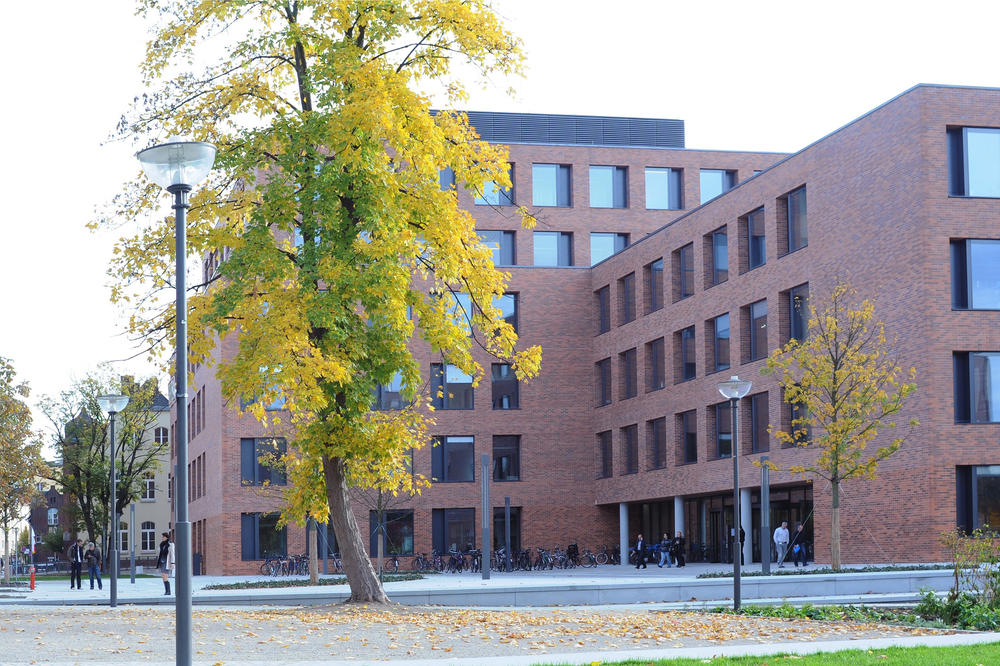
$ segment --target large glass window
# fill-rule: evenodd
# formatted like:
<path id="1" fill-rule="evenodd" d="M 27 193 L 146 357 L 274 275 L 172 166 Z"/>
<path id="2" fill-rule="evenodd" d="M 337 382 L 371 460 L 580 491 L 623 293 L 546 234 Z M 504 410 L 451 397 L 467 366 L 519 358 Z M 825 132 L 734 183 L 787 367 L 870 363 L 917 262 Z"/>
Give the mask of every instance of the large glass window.
<path id="1" fill-rule="evenodd" d="M 769 451 L 769 416 L 768 393 L 764 392 L 753 395 L 745 399 L 750 401 L 751 433 L 751 453 L 764 452 Z"/>
<path id="2" fill-rule="evenodd" d="M 519 385 L 514 371 L 510 364 L 492 364 L 492 404 L 494 410 L 506 410 L 519 409 Z"/>
<path id="3" fill-rule="evenodd" d="M 704 203 L 730 190 L 735 185 L 736 175 L 734 171 L 725 170 L 703 169 L 700 172 L 700 202 Z"/>
<path id="4" fill-rule="evenodd" d="M 474 482 L 474 438 L 470 436 L 445 436 L 439 437 L 432 448 L 432 482 Z"/>
<path id="5" fill-rule="evenodd" d="M 949 194 L 953 196 L 988 197 L 1000 197 L 1000 129 L 965 127 L 967 128 L 949 128 L 948 133 L 949 183 Z"/>
<path id="6" fill-rule="evenodd" d="M 533 235 L 534 245 L 534 266 L 572 266 L 572 234 L 567 232 L 534 231 Z"/>
<path id="7" fill-rule="evenodd" d="M 745 218 L 746 233 L 748 241 L 747 246 L 747 266 L 748 270 L 764 265 L 766 262 L 766 243 L 764 213 L 764 209 L 761 208 L 748 214 Z"/>
<path id="8" fill-rule="evenodd" d="M 625 167 L 615 166 L 590 166 L 590 208 L 627 208 L 627 172 Z"/>
<path id="9" fill-rule="evenodd" d="M 953 307 L 957 309 L 1000 309 L 1000 240 L 958 239 L 951 241 L 952 293 Z"/>
<path id="10" fill-rule="evenodd" d="M 515 435 L 493 436 L 493 481 L 515 481 L 520 480 L 520 436 Z"/>
<path id="11" fill-rule="evenodd" d="M 555 164 L 532 164 L 532 203 L 536 206 L 551 206 L 566 207 L 571 206 L 570 183 L 570 166 Z"/>
<path id="12" fill-rule="evenodd" d="M 715 434 L 716 444 L 716 457 L 721 458 L 731 457 L 732 453 L 732 412 L 730 402 L 729 401 L 714 405 Z"/>
<path id="13" fill-rule="evenodd" d="M 662 337 L 646 343 L 645 361 L 646 371 L 646 390 L 647 392 L 665 388 L 665 342 L 663 337 Z"/>
<path id="14" fill-rule="evenodd" d="M 621 251 L 628 245 L 629 235 L 624 233 L 615 233 L 593 232 L 590 234 L 591 252 L 591 267 L 596 264 Z"/>
<path id="15" fill-rule="evenodd" d="M 634 320 L 636 316 L 635 293 L 635 273 L 630 273 L 618 280 L 619 308 L 619 325 L 623 325 Z"/>
<path id="16" fill-rule="evenodd" d="M 624 469 L 623 474 L 634 474 L 638 472 L 638 438 L 637 425 L 633 424 L 621 429 Z"/>
<path id="17" fill-rule="evenodd" d="M 713 370 L 718 371 L 726 369 L 730 367 L 730 318 L 728 313 L 716 317 L 712 320 L 713 340 L 712 346 L 713 358 Z"/>
<path id="18" fill-rule="evenodd" d="M 691 464 L 697 462 L 697 419 L 695 410 L 691 410 L 677 415 L 679 439 L 679 447 L 680 449 L 678 459 L 681 464 Z"/>
<path id="19" fill-rule="evenodd" d="M 374 409 L 379 410 L 386 410 L 401 409 L 407 405 L 402 396 L 403 386 L 402 376 L 400 372 L 396 372 L 389 383 L 384 385 L 380 384 L 375 387 L 375 394 Z"/>
<path id="20" fill-rule="evenodd" d="M 612 382 L 611 373 L 611 359 L 607 358 L 600 361 L 595 364 L 596 385 L 596 402 L 597 406 L 601 406 L 610 404 L 612 400 L 611 391 Z"/>
<path id="21" fill-rule="evenodd" d="M 595 292 L 595 299 L 597 307 L 597 311 L 598 335 L 609 331 L 611 327 L 610 286 L 604 286 Z"/>
<path id="22" fill-rule="evenodd" d="M 598 478 L 608 478 L 612 476 L 613 468 L 612 434 L 610 430 L 597 434 L 598 460 Z"/>
<path id="23" fill-rule="evenodd" d="M 749 311 L 750 345 L 750 361 L 761 359 L 767 356 L 768 351 L 767 342 L 767 305 L 766 300 L 761 300 L 750 305 L 748 309 Z"/>
<path id="24" fill-rule="evenodd" d="M 436 409 L 455 410 L 469 410 L 474 409 L 474 397 L 473 378 L 454 365 L 436 363 L 431 365 L 432 395 L 433 405 Z"/>
<path id="25" fill-rule="evenodd" d="M 149 501 L 155 501 L 156 497 L 155 482 L 154 472 L 146 472 L 143 473 L 141 482 L 142 486 L 140 501 L 148 502 Z"/>
<path id="26" fill-rule="evenodd" d="M 1000 423 L 1000 352 L 955 352 L 954 357 L 954 374 L 956 423 Z"/>
<path id="27" fill-rule="evenodd" d="M 808 300 L 809 291 L 807 283 L 796 287 L 788 291 L 789 331 L 790 338 L 802 341 L 806 339 L 808 335 L 808 323 L 809 319 Z"/>
<path id="28" fill-rule="evenodd" d="M 792 252 L 808 245 L 807 222 L 806 188 L 800 187 L 787 195 L 785 198 L 787 222 L 788 246 L 787 251 Z"/>
<path id="29" fill-rule="evenodd" d="M 285 438 L 241 438 L 241 483 L 245 486 L 252 485 L 256 486 L 265 485 L 286 485 L 286 480 L 285 470 L 279 459 L 288 451 Z"/>
<path id="30" fill-rule="evenodd" d="M 383 523 L 380 530 L 378 511 L 371 510 L 369 519 L 370 529 L 370 555 L 375 558 L 378 553 L 378 537 L 381 532 L 383 539 L 383 555 L 413 555 L 413 509 L 403 509 L 403 510 L 382 511 Z"/>
<path id="31" fill-rule="evenodd" d="M 493 181 L 488 181 L 483 184 L 482 192 L 475 197 L 475 205 L 510 206 L 514 204 L 514 196 L 513 189 L 500 189 Z M 514 183 L 514 166 L 512 163 L 509 167 L 509 174 L 511 182 Z"/>
<path id="32" fill-rule="evenodd" d="M 677 169 L 663 168 L 645 168 L 646 208 L 652 210 L 678 210 L 682 208 L 682 202 L 681 171 Z"/>
<path id="33" fill-rule="evenodd" d="M 521 507 L 510 506 L 510 550 L 511 556 L 521 550 Z M 504 547 L 506 543 L 506 530 L 505 507 L 495 507 L 493 517 L 493 538 L 494 550 Z"/>
<path id="34" fill-rule="evenodd" d="M 270 555 L 287 556 L 287 527 L 278 527 L 280 513 L 243 513 L 241 517 L 241 559 L 245 561 L 262 559 Z"/>
<path id="35" fill-rule="evenodd" d="M 509 293 L 493 298 L 493 306 L 500 310 L 500 317 L 504 320 L 512 327 L 515 332 L 518 332 L 518 294 L 514 293 Z"/>
<path id="36" fill-rule="evenodd" d="M 716 285 L 728 280 L 728 237 L 726 227 L 723 227 L 711 233 L 712 270 L 711 277 L 711 284 Z"/>
<path id="37" fill-rule="evenodd" d="M 620 382 L 619 399 L 627 399 L 637 396 L 637 353 L 635 347 L 619 354 Z"/>
<path id="38" fill-rule="evenodd" d="M 662 258 L 652 262 L 645 267 L 646 283 L 646 314 L 662 309 L 664 304 L 663 295 L 663 260 Z"/>
<path id="39" fill-rule="evenodd" d="M 674 300 L 678 301 L 693 295 L 694 291 L 694 243 L 690 243 L 673 252 L 674 262 Z"/>
<path id="40" fill-rule="evenodd" d="M 141 523 L 140 543 L 142 551 L 154 551 L 157 547 L 156 542 L 155 523 L 151 521 L 145 521 Z"/>
<path id="41" fill-rule="evenodd" d="M 495 266 L 507 266 L 516 264 L 515 241 L 515 232 L 511 231 L 489 230 L 480 230 L 478 233 L 483 243 L 490 247 L 492 252 L 493 262 Z"/>
<path id="42" fill-rule="evenodd" d="M 647 447 L 649 455 L 649 465 L 650 469 L 660 469 L 666 467 L 666 420 L 664 416 L 647 422 Z"/>
<path id="43" fill-rule="evenodd" d="M 677 382 L 687 381 L 695 378 L 696 374 L 695 345 L 695 327 L 691 326 L 681 330 L 675 334 L 675 340 L 677 347 Z"/>
<path id="44" fill-rule="evenodd" d="M 440 553 L 444 553 L 452 551 L 467 551 L 476 547 L 475 535 L 476 529 L 474 508 L 454 508 L 450 509 L 432 509 L 432 532 L 433 548 Z"/>

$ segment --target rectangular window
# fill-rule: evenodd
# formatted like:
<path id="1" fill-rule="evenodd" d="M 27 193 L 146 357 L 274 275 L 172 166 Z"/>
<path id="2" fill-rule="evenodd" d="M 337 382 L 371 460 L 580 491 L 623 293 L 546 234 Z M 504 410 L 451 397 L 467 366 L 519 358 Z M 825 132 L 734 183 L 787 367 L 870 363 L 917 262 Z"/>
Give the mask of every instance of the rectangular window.
<path id="1" fill-rule="evenodd" d="M 751 445 L 750 449 L 751 453 L 767 452 L 769 448 L 769 415 L 768 392 L 762 392 L 748 397 L 743 400 L 749 401 L 749 408 L 751 421 L 750 425 Z"/>
<path id="2" fill-rule="evenodd" d="M 784 197 L 784 206 L 786 214 L 787 230 L 787 252 L 793 252 L 808 245 L 807 225 L 806 188 L 803 186 L 791 192 Z"/>
<path id="3" fill-rule="evenodd" d="M 764 212 L 762 207 L 745 216 L 742 221 L 745 231 L 743 232 L 746 239 L 746 271 L 766 264 L 766 242 Z"/>
<path id="4" fill-rule="evenodd" d="M 474 397 L 473 378 L 454 365 L 435 363 L 431 365 L 432 398 L 435 409 L 454 410 L 469 410 L 474 409 Z"/>
<path id="5" fill-rule="evenodd" d="M 1000 129 L 990 128 L 960 127 L 948 129 L 948 155 L 949 195 L 954 196 L 985 197 L 1000 197 Z"/>
<path id="6" fill-rule="evenodd" d="M 712 355 L 713 371 L 720 371 L 730 368 L 730 318 L 728 313 L 719 316 L 711 320 L 711 329 L 713 336 L 712 343 L 710 350 Z"/>
<path id="7" fill-rule="evenodd" d="M 619 391 L 619 399 L 627 399 L 637 396 L 637 353 L 635 347 L 619 354 L 619 371 L 621 384 Z"/>
<path id="8" fill-rule="evenodd" d="M 590 208 L 627 208 L 627 173 L 625 167 L 615 166 L 590 166 Z"/>
<path id="9" fill-rule="evenodd" d="M 715 426 L 716 454 L 716 458 L 727 458 L 732 456 L 732 412 L 730 403 L 727 401 L 713 406 Z"/>
<path id="10" fill-rule="evenodd" d="M 728 281 L 728 236 L 726 227 L 722 227 L 710 233 L 710 244 L 709 246 L 711 259 L 709 281 L 710 285 L 716 285 Z"/>
<path id="11" fill-rule="evenodd" d="M 789 332 L 790 338 L 802 341 L 806 339 L 808 335 L 808 324 L 809 320 L 808 299 L 809 293 L 808 284 L 803 284 L 788 290 Z"/>
<path id="12" fill-rule="evenodd" d="M 638 472 L 638 440 L 637 425 L 632 424 L 621 429 L 623 452 L 623 474 L 634 474 Z"/>
<path id="13" fill-rule="evenodd" d="M 404 408 L 408 403 L 404 400 L 402 395 L 403 387 L 402 376 L 400 372 L 396 372 L 388 384 L 377 384 L 374 390 L 375 397 L 373 409 L 378 410 L 392 410 Z"/>
<path id="14" fill-rule="evenodd" d="M 590 235 L 591 266 L 592 266 L 623 250 L 628 245 L 629 235 L 625 233 L 615 233 L 593 232 Z"/>
<path id="15" fill-rule="evenodd" d="M 521 507 L 510 506 L 510 542 L 508 552 L 511 552 L 511 556 L 521 550 Z M 506 543 L 505 511 L 505 507 L 495 507 L 493 515 L 493 538 L 494 550 L 504 547 Z"/>
<path id="16" fill-rule="evenodd" d="M 572 233 L 560 232 L 535 231 L 533 235 L 534 245 L 534 265 L 551 267 L 560 266 L 572 266 Z"/>
<path id="17" fill-rule="evenodd" d="M 608 478 L 612 476 L 613 469 L 612 434 L 610 430 L 597 434 L 598 458 L 598 478 Z"/>
<path id="18" fill-rule="evenodd" d="M 432 481 L 440 483 L 465 482 L 471 482 L 475 480 L 474 469 L 474 438 L 470 436 L 445 436 L 436 438 L 436 442 L 432 448 Z"/>
<path id="19" fill-rule="evenodd" d="M 445 553 L 453 551 L 466 551 L 474 549 L 476 545 L 475 534 L 475 508 L 453 508 L 449 509 L 432 509 L 432 544 L 434 549 L 440 553 Z"/>
<path id="20" fill-rule="evenodd" d="M 597 312 L 598 334 L 602 334 L 608 332 L 611 327 L 610 287 L 611 286 L 604 286 L 595 292 L 595 299 L 597 307 Z"/>
<path id="21" fill-rule="evenodd" d="M 645 183 L 646 209 L 653 210 L 681 210 L 682 203 L 681 170 L 677 169 L 646 167 L 645 172 Z"/>
<path id="22" fill-rule="evenodd" d="M 534 206 L 569 207 L 571 203 L 570 184 L 570 165 L 550 164 L 532 164 L 532 202 Z"/>
<path id="23" fill-rule="evenodd" d="M 700 203 L 704 203 L 732 189 L 735 185 L 736 175 L 735 171 L 726 170 L 702 169 L 700 172 Z"/>
<path id="24" fill-rule="evenodd" d="M 956 352 L 954 355 L 955 407 L 957 423 L 1000 423 L 1000 352 Z"/>
<path id="25" fill-rule="evenodd" d="M 514 332 L 518 332 L 518 302 L 519 298 L 517 293 L 508 293 L 493 298 L 493 306 L 500 310 L 500 318 L 507 322 L 513 328 Z"/>
<path id="26" fill-rule="evenodd" d="M 662 258 L 648 264 L 645 268 L 646 286 L 646 314 L 654 312 L 663 308 L 664 303 L 663 296 L 663 260 Z"/>
<path id="27" fill-rule="evenodd" d="M 697 419 L 695 410 L 691 410 L 677 415 L 677 432 L 679 436 L 678 443 L 678 460 L 679 464 L 692 464 L 697 462 Z"/>
<path id="28" fill-rule="evenodd" d="M 492 405 L 494 410 L 512 410 L 519 409 L 519 385 L 514 371 L 510 364 L 500 364 L 494 363 L 492 367 Z"/>
<path id="29" fill-rule="evenodd" d="M 146 521 L 141 523 L 141 551 L 152 551 L 156 549 L 156 544 L 155 523 L 152 521 Z"/>
<path id="30" fill-rule="evenodd" d="M 447 191 L 455 189 L 455 173 L 453 169 L 449 167 L 446 167 L 439 172 L 439 183 L 441 191 Z"/>
<path id="31" fill-rule="evenodd" d="M 673 301 L 678 301 L 693 295 L 694 291 L 694 246 L 692 242 L 673 252 L 674 278 Z"/>
<path id="32" fill-rule="evenodd" d="M 493 436 L 493 481 L 520 481 L 520 436 L 515 435 Z"/>
<path id="33" fill-rule="evenodd" d="M 964 239 L 951 240 L 952 298 L 952 307 L 956 309 L 978 309 L 995 310 L 1000 309 L 1000 240 Z"/>
<path id="34" fill-rule="evenodd" d="M 596 387 L 596 402 L 597 406 L 601 406 L 610 404 L 612 400 L 611 391 L 612 380 L 611 375 L 611 359 L 607 358 L 600 361 L 595 364 Z"/>
<path id="35" fill-rule="evenodd" d="M 287 527 L 278 528 L 279 513 L 243 513 L 241 517 L 241 557 L 242 561 L 260 560 L 270 555 L 287 556 Z"/>
<path id="36" fill-rule="evenodd" d="M 649 458 L 648 464 L 650 469 L 661 469 L 666 467 L 666 420 L 664 416 L 653 420 L 647 421 L 647 447 Z"/>
<path id="37" fill-rule="evenodd" d="M 381 533 L 383 540 L 383 555 L 413 555 L 413 537 L 414 533 L 413 524 L 413 509 L 408 509 L 382 512 L 383 524 L 379 525 L 379 511 L 370 510 L 369 520 L 370 528 L 370 555 L 375 558 L 378 553 L 378 537 Z"/>
<path id="38" fill-rule="evenodd" d="M 241 482 L 243 486 L 280 485 L 286 485 L 286 478 L 283 466 L 279 463 L 280 459 L 288 450 L 285 438 L 241 438 Z"/>
<path id="39" fill-rule="evenodd" d="M 483 184 L 482 192 L 475 197 L 474 204 L 479 205 L 502 206 L 510 206 L 514 205 L 514 197 L 513 188 L 507 189 L 500 189 L 493 181 L 488 181 Z M 509 177 L 512 184 L 514 181 L 514 164 L 509 164 Z"/>
<path id="40" fill-rule="evenodd" d="M 491 248 L 494 266 L 509 266 L 516 265 L 515 242 L 515 232 L 511 231 L 489 230 L 479 230 L 478 234 L 483 243 Z"/>
<path id="41" fill-rule="evenodd" d="M 665 342 L 663 337 L 646 343 L 645 348 L 646 390 L 648 392 L 665 388 Z"/>
<path id="42" fill-rule="evenodd" d="M 695 327 L 691 326 L 675 333 L 675 383 L 691 380 L 695 378 L 696 374 L 695 345 Z"/>
<path id="43" fill-rule="evenodd" d="M 811 426 L 808 420 L 808 407 L 802 402 L 791 404 L 786 400 L 786 392 L 782 389 L 782 403 L 783 431 L 789 433 L 794 438 L 792 442 L 782 441 L 782 448 L 788 448 L 807 445 L 811 438 Z"/>
<path id="44" fill-rule="evenodd" d="M 636 316 L 635 301 L 635 273 L 630 273 L 618 280 L 619 310 L 619 325 L 623 325 L 634 320 Z"/>
<path id="45" fill-rule="evenodd" d="M 766 299 L 754 303 L 748 306 L 747 310 L 749 317 L 749 352 L 748 361 L 758 360 L 766 357 L 768 352 L 767 339 L 767 304 Z"/>

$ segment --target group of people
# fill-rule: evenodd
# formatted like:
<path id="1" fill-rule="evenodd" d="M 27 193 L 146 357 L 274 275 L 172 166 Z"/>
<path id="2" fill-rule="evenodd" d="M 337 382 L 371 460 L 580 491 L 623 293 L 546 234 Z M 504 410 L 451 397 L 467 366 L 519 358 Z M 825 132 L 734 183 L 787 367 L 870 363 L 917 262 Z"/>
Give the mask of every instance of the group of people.
<path id="1" fill-rule="evenodd" d="M 804 566 L 808 565 L 806 536 L 802 522 L 797 523 L 794 532 L 790 534 L 788 528 L 788 523 L 785 521 L 774 531 L 773 538 L 776 548 L 779 568 L 783 568 L 790 550 L 796 568 L 800 565 Z"/>
<path id="2" fill-rule="evenodd" d="M 101 575 L 102 558 L 101 552 L 94 542 L 89 542 L 85 549 L 82 539 L 77 539 L 75 543 L 70 546 L 67 556 L 70 563 L 71 583 L 71 589 L 81 589 L 82 568 L 84 563 L 88 567 L 90 583 L 90 589 L 94 589 L 95 579 L 99 590 L 104 588 Z M 156 565 L 161 575 L 165 590 L 164 595 L 170 595 L 171 591 L 169 578 L 175 564 L 175 545 L 170 540 L 169 532 L 163 532 L 158 554 Z"/>
<path id="3" fill-rule="evenodd" d="M 671 538 L 667 533 L 663 533 L 661 541 L 658 545 L 659 559 L 657 566 L 661 568 L 665 565 L 669 568 L 673 566 L 682 567 L 686 565 L 685 554 L 685 540 L 682 532 L 678 530 L 675 537 Z M 638 534 L 636 544 L 636 568 L 647 568 L 647 558 L 646 551 L 647 545 L 642 534 Z"/>

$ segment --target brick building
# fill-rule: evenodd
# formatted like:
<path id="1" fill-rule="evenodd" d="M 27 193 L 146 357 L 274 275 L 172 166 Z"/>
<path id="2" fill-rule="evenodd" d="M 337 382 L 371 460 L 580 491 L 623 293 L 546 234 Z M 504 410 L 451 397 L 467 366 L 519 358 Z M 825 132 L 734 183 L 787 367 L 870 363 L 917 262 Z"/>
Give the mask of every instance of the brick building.
<path id="1" fill-rule="evenodd" d="M 724 535 L 732 521 L 731 416 L 715 385 L 735 373 L 755 384 L 740 406 L 741 491 L 747 555 L 757 561 L 769 535 L 760 535 L 760 470 L 750 463 L 766 455 L 783 467 L 816 455 L 812 449 L 783 449 L 767 431 L 768 424 L 786 428 L 791 418 L 774 378 L 760 375 L 764 357 L 803 327 L 808 294 L 825 295 L 839 275 L 847 277 L 875 302 L 904 364 L 916 366 L 919 389 L 903 414 L 922 423 L 900 452 L 882 465 L 877 481 L 851 481 L 842 488 L 843 561 L 928 561 L 944 557 L 935 537 L 946 529 L 1000 523 L 1000 456 L 994 452 L 1000 429 L 1000 228 L 1000 90 L 919 85 L 792 155 L 684 149 L 682 121 L 519 114 L 469 114 L 485 139 L 510 145 L 513 191 L 488 191 L 477 201 L 460 189 L 459 202 L 473 212 L 499 263 L 511 276 L 504 312 L 515 320 L 522 342 L 543 347 L 543 375 L 525 386 L 509 380 L 506 367 L 480 357 L 487 374 L 477 387 L 418 343 L 413 348 L 432 381 L 446 389 L 435 416 L 440 445 L 414 452 L 414 470 L 435 481 L 419 498 L 389 510 L 389 550 L 407 554 L 479 543 L 480 454 L 491 456 L 493 507 L 511 498 L 514 547 L 615 544 L 621 535 L 685 532 L 693 558 L 729 559 Z M 209 573 L 252 572 L 264 550 L 304 551 L 303 530 L 273 531 L 276 501 L 255 484 L 284 481 L 254 461 L 273 433 L 221 404 L 220 387 L 211 369 L 195 371 L 190 449 L 194 546 Z M 828 552 L 829 486 L 790 474 L 771 474 L 771 522 L 805 520 L 821 563 Z M 526 204 L 539 220 L 535 231 L 521 230 L 511 204 Z M 382 388 L 376 402 L 389 409 L 398 398 L 398 386 Z M 362 529 L 375 525 L 362 501 L 355 506 Z M 236 341 L 226 339 L 219 351 L 226 358 Z"/>

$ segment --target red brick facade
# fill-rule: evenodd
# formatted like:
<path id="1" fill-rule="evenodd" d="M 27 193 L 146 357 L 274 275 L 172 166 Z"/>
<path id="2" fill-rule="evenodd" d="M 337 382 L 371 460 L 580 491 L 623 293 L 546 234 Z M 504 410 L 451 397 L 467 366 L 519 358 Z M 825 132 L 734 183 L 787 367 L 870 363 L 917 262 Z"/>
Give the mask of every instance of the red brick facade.
<path id="1" fill-rule="evenodd" d="M 491 453 L 493 435 L 520 435 L 520 481 L 491 483 L 492 505 L 521 507 L 521 543 L 525 547 L 579 544 L 590 548 L 618 543 L 619 504 L 629 505 L 629 531 L 656 535 L 683 527 L 674 521 L 673 498 L 681 498 L 688 544 L 704 544 L 709 557 L 724 557 L 720 537 L 731 502 L 732 460 L 714 457 L 714 405 L 722 401 L 715 384 L 735 373 L 755 383 L 751 395 L 767 391 L 770 424 L 788 422 L 775 379 L 760 375 L 763 360 L 750 361 L 748 305 L 767 299 L 767 350 L 773 350 L 788 338 L 788 289 L 808 283 L 809 294 L 821 297 L 843 276 L 872 298 L 904 364 L 916 367 L 918 390 L 898 422 L 915 416 L 921 423 L 897 455 L 882 464 L 876 481 L 850 481 L 843 487 L 843 555 L 845 562 L 938 560 L 944 556 L 935 536 L 956 525 L 956 466 L 1000 464 L 995 448 L 1000 425 L 955 425 L 952 354 L 956 350 L 1000 351 L 1000 311 L 952 311 L 949 238 L 998 238 L 998 200 L 948 197 L 946 127 L 958 126 L 1000 127 L 1000 90 L 918 86 L 791 156 L 678 149 L 511 144 L 515 203 L 527 205 L 538 218 L 538 231 L 573 232 L 573 267 L 532 267 L 532 232 L 521 230 L 511 209 L 477 206 L 463 193 L 459 201 L 476 215 L 480 229 L 515 230 L 517 266 L 511 268 L 509 291 L 519 294 L 518 328 L 523 343 L 543 347 L 543 375 L 520 388 L 520 410 L 492 410 L 488 357 L 479 358 L 488 372 L 475 390 L 475 410 L 437 410 L 434 434 L 475 436 L 476 482 L 435 484 L 412 502 L 414 552 L 431 552 L 432 509 L 476 507 L 475 534 L 479 546 L 479 456 Z M 240 437 L 261 436 L 261 426 L 221 405 L 218 380 L 204 367 L 196 373 L 192 393 L 205 387 L 206 428 L 191 440 L 190 459 L 206 454 L 204 494 L 191 502 L 191 522 L 205 521 L 201 548 L 207 573 L 250 573 L 260 563 L 241 560 L 241 513 L 273 511 L 277 503 L 240 483 Z M 775 520 L 807 518 L 819 562 L 828 558 L 829 485 L 780 472 L 770 476 Z M 741 486 L 751 490 L 755 515 L 748 537 L 758 549 L 760 470 L 750 463 L 765 454 L 783 468 L 815 456 L 813 449 L 784 449 L 772 438 L 767 453 L 750 453 L 749 403 L 745 398 L 740 414 Z M 531 207 L 532 163 L 571 164 L 571 208 Z M 600 209 L 588 207 L 589 165 L 626 166 L 628 178 L 628 208 Z M 644 168 L 682 168 L 683 211 L 645 210 Z M 790 253 L 783 211 L 785 194 L 806 186 L 808 246 Z M 746 237 L 740 233 L 742 217 L 763 206 L 767 263 L 746 271 Z M 731 368 L 708 373 L 712 318 L 729 312 Z M 698 207 L 699 168 L 736 171 L 736 188 Z M 590 269 L 589 232 L 629 233 L 629 247 Z M 695 379 L 677 383 L 678 331 L 695 326 Z M 711 285 L 711 232 L 724 226 L 728 233 L 728 280 Z M 678 249 L 693 243 L 694 294 L 675 303 Z M 647 342 L 664 338 L 665 388 L 647 391 Z M 663 258 L 664 307 L 647 314 L 646 265 Z M 684 465 L 679 415 L 693 409 L 697 418 L 697 462 Z M 595 408 L 595 362 L 611 358 L 612 403 Z M 638 395 L 623 399 L 619 354 L 635 348 Z M 666 466 L 652 469 L 650 420 L 665 418 Z M 634 272 L 636 319 L 621 324 L 620 278 Z M 610 285 L 611 330 L 598 336 L 595 290 Z M 623 429 L 635 424 L 638 435 L 637 472 L 627 474 Z M 612 474 L 602 479 L 597 434 L 612 432 Z M 431 477 L 431 450 L 415 452 L 415 471 Z M 289 528 L 288 551 L 304 551 L 303 529 Z M 414 351 L 426 368 L 436 359 L 419 343 Z M 358 523 L 367 529 L 367 507 L 356 506 Z"/>

